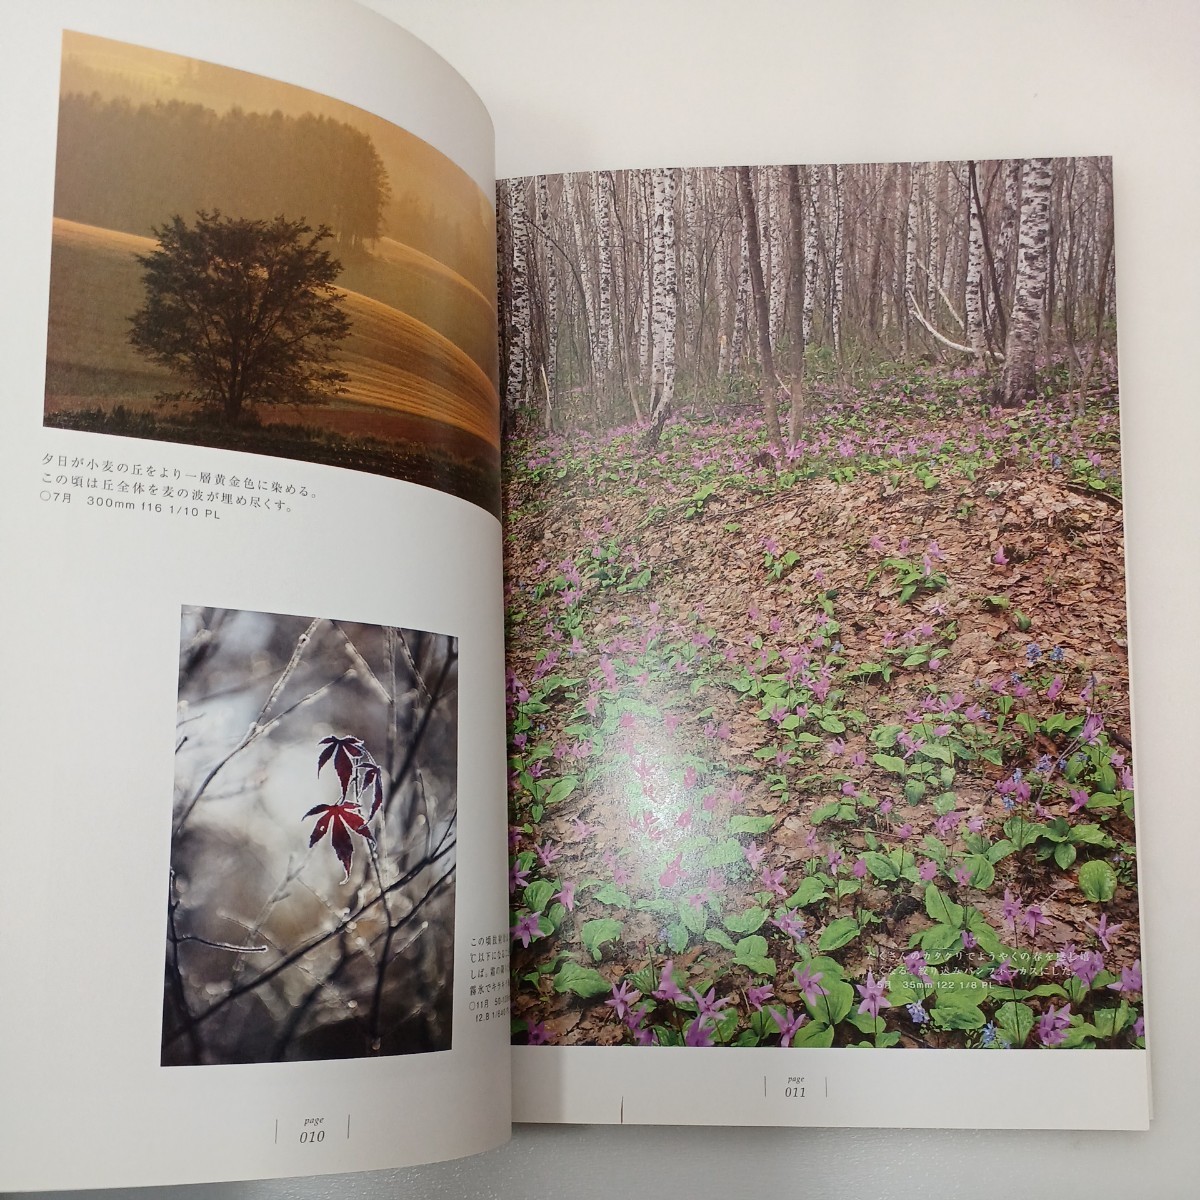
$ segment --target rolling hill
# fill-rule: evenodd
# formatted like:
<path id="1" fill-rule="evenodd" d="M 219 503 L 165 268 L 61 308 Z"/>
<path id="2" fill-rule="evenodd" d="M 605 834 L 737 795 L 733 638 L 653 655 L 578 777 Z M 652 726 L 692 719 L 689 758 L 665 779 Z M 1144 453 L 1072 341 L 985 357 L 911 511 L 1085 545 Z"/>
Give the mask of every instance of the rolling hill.
<path id="1" fill-rule="evenodd" d="M 342 277 L 372 291 L 342 289 L 352 331 L 340 347 L 340 365 L 351 377 L 344 393 L 329 403 L 330 412 L 351 407 L 435 420 L 498 446 L 498 394 L 485 364 L 495 360 L 494 309 L 477 289 L 425 255 L 384 239 L 381 254 L 358 264 Z M 55 218 L 54 224 L 47 359 L 46 411 L 59 412 L 71 409 L 150 406 L 159 392 L 179 390 L 179 380 L 136 353 L 127 341 L 128 318 L 142 303 L 142 270 L 135 257 L 155 249 L 155 240 Z M 454 328 L 471 346 L 470 351 L 423 318 Z M 322 406 L 306 405 L 305 420 L 319 424 Z M 405 301 L 419 312 L 404 311 L 396 303 Z"/>

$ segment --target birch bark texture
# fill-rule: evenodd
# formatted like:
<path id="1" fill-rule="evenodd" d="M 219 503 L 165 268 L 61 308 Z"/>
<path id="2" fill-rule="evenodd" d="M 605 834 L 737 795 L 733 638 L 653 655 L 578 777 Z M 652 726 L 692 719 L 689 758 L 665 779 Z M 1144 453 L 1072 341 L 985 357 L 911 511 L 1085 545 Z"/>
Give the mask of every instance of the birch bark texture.
<path id="1" fill-rule="evenodd" d="M 804 242 L 802 339 L 806 347 L 812 342 L 818 279 L 818 228 L 817 209 L 810 174 L 806 169 L 803 173 L 802 183 L 806 222 Z"/>
<path id="2" fill-rule="evenodd" d="M 670 413 L 674 395 L 676 362 L 677 281 L 675 227 L 675 211 L 676 186 L 674 172 L 669 169 L 656 169 L 654 175 L 653 261 L 654 265 L 652 394 L 650 412 L 651 425 L 656 439 Z"/>
<path id="3" fill-rule="evenodd" d="M 528 379 L 531 313 L 529 289 L 529 233 L 524 180 L 509 180 L 507 189 L 509 205 L 512 249 L 510 269 L 510 312 L 509 339 L 507 360 L 508 368 L 505 393 L 510 410 L 518 408 L 526 398 Z"/>
<path id="4" fill-rule="evenodd" d="M 967 340 L 976 357 L 981 357 L 985 349 L 984 338 L 983 263 L 984 250 L 982 222 L 983 217 L 976 199 L 977 189 L 974 161 L 967 164 L 966 180 L 968 223 L 968 253 L 965 304 Z"/>
<path id="5" fill-rule="evenodd" d="M 1027 159 L 1023 172 L 1014 302 L 1010 319 L 1005 350 L 1005 360 L 998 398 L 1002 407 L 1012 408 L 1021 406 L 1036 394 L 1036 356 L 1040 338 L 1049 267 L 1049 204 L 1051 185 L 1051 159 Z"/>
<path id="6" fill-rule="evenodd" d="M 833 166 L 829 174 L 832 194 L 833 216 L 832 243 L 830 252 L 831 264 L 830 270 L 831 280 L 830 319 L 832 341 L 835 354 L 840 361 L 843 354 L 842 325 L 842 305 L 844 284 L 843 231 L 844 207 L 843 202 L 843 167 L 839 164 Z"/>
<path id="7" fill-rule="evenodd" d="M 547 176 L 537 176 L 535 186 L 535 215 L 534 224 L 537 232 L 542 281 L 541 329 L 545 356 L 543 365 L 544 423 L 547 432 L 553 427 L 553 399 L 557 390 L 557 377 L 559 285 L 558 275 L 557 250 L 550 233 L 551 223 L 551 206 Z"/>
<path id="8" fill-rule="evenodd" d="M 606 387 L 612 367 L 613 335 L 612 301 L 613 297 L 613 269 L 611 243 L 611 204 L 612 180 L 610 172 L 593 172 L 591 180 L 597 247 L 597 325 L 594 345 L 595 349 L 594 373 L 602 388 Z"/>

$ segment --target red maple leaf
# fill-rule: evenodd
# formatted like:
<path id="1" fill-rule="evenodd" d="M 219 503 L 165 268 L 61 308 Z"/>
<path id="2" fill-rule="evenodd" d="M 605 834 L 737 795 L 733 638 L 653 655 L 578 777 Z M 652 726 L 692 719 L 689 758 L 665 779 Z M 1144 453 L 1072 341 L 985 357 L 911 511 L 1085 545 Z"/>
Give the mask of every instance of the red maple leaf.
<path id="1" fill-rule="evenodd" d="M 359 758 L 366 752 L 361 739 L 353 736 L 339 737 L 331 735 L 321 740 L 319 745 L 323 747 L 318 760 L 318 775 L 326 763 L 332 758 L 334 769 L 340 781 L 342 798 L 345 799 L 355 768 L 354 759 Z"/>
<path id="2" fill-rule="evenodd" d="M 369 788 L 373 794 L 370 810 L 368 814 L 368 819 L 372 818 L 383 803 L 382 775 L 379 766 L 372 760 L 362 765 L 359 783 L 359 794 L 360 798 L 366 794 Z"/>
<path id="3" fill-rule="evenodd" d="M 344 883 L 348 880 L 353 856 L 353 843 L 351 832 L 355 833 L 374 844 L 375 839 L 356 804 L 351 802 L 332 805 L 317 805 L 306 813 L 304 819 L 321 813 L 312 832 L 309 845 L 314 846 L 328 831 L 334 851 L 345 872 Z"/>

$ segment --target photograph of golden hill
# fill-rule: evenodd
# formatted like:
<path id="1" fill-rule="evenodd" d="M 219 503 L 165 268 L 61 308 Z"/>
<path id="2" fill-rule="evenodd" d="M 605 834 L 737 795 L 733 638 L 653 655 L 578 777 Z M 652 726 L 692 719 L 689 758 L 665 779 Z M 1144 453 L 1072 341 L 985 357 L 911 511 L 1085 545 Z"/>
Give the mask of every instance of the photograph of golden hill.
<path id="1" fill-rule="evenodd" d="M 497 512 L 499 483 L 494 210 L 487 196 L 462 170 L 424 141 L 376 115 L 302 88 L 194 59 L 71 32 L 64 34 L 55 188 L 45 403 L 45 425 L 253 452 L 376 473 L 437 488 Z"/>

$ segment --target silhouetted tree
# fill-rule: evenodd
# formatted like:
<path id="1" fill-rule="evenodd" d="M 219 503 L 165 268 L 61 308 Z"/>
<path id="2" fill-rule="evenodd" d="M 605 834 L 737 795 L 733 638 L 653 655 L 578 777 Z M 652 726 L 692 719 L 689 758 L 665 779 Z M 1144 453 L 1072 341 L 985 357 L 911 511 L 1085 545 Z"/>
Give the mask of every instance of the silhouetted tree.
<path id="1" fill-rule="evenodd" d="M 323 224 L 314 231 L 304 221 L 235 219 L 202 210 L 191 227 L 177 214 L 167 226 L 155 229 L 159 249 L 138 258 L 145 271 L 146 301 L 131 319 L 130 343 L 141 353 L 190 380 L 203 401 L 218 407 L 227 422 L 237 422 L 252 403 L 324 399 L 341 392 L 348 376 L 333 364 L 335 345 L 348 334 L 350 323 L 334 284 L 342 264 L 319 246 L 332 232 Z"/>

